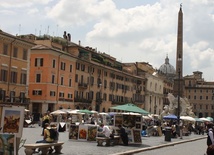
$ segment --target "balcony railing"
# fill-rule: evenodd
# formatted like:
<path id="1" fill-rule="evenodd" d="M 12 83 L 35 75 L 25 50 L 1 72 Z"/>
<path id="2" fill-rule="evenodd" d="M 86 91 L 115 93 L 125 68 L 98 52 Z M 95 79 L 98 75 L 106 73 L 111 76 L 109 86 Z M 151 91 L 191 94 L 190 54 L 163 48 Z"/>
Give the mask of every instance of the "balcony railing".
<path id="1" fill-rule="evenodd" d="M 78 98 L 79 97 L 75 98 L 74 97 L 74 102 L 78 102 L 87 103 L 91 103 L 92 101 L 92 99 Z"/>
<path id="2" fill-rule="evenodd" d="M 28 98 L 12 97 L 3 97 L 0 101 L 2 103 L 15 103 L 20 104 L 18 103 L 23 104 L 30 104 L 30 99 Z"/>
<path id="3" fill-rule="evenodd" d="M 85 89 L 87 89 L 88 85 L 87 83 L 78 83 L 78 87 Z"/>

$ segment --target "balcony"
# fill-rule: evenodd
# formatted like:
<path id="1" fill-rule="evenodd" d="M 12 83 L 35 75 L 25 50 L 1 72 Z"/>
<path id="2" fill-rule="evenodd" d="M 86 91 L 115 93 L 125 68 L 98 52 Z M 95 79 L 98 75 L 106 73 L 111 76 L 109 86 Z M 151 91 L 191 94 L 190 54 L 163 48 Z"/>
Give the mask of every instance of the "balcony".
<path id="1" fill-rule="evenodd" d="M 63 97 L 59 98 L 59 101 L 72 102 L 73 102 L 73 99 L 69 98 L 61 98 Z"/>
<path id="2" fill-rule="evenodd" d="M 127 103 L 128 102 L 118 101 L 113 100 L 112 103 L 114 105 L 122 105 Z"/>
<path id="3" fill-rule="evenodd" d="M 80 82 L 82 83 L 78 83 L 78 87 L 83 89 L 87 89 L 88 88 L 88 84 L 86 83 L 84 83 Z"/>
<path id="4" fill-rule="evenodd" d="M 0 103 L 13 104 L 13 103 L 16 104 L 30 104 L 30 99 L 28 98 L 12 97 L 4 96 L 6 97 L 3 97 L 0 101 Z"/>
<path id="5" fill-rule="evenodd" d="M 74 98 L 74 102 L 88 103 L 91 103 L 92 101 L 92 99 L 88 99 L 76 97 Z"/>

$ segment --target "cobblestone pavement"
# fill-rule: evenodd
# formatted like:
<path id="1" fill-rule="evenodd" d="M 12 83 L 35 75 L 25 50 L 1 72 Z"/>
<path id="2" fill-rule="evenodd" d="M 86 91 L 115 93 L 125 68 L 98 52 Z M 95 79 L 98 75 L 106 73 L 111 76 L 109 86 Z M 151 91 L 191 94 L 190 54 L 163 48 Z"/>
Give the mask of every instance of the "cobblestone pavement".
<path id="1" fill-rule="evenodd" d="M 70 140 L 68 137 L 68 131 L 64 131 L 66 132 L 60 132 L 59 138 L 59 142 L 60 141 L 66 142 L 64 143 L 62 151 L 63 155 L 103 155 L 116 154 L 120 154 L 123 152 L 122 154 L 126 154 L 125 152 L 129 152 L 127 154 L 131 154 L 132 151 L 142 149 L 147 149 L 151 147 L 155 148 L 155 147 L 159 146 L 170 145 L 174 143 L 179 143 L 183 141 L 184 142 L 193 139 L 193 140 L 199 138 L 204 138 L 207 136 L 205 135 L 198 135 L 192 134 L 189 136 L 184 136 L 183 139 L 175 138 L 177 139 L 171 139 L 171 142 L 169 142 L 165 141 L 165 137 L 164 136 L 158 137 L 150 136 L 152 137 L 142 137 L 142 145 L 137 145 L 131 144 L 128 146 L 119 145 L 107 147 L 98 147 L 96 142 L 92 142 L 75 140 Z M 26 139 L 26 144 L 30 143 L 34 143 L 38 140 L 42 140 L 41 131 L 42 133 L 42 128 L 38 126 L 33 127 L 35 128 L 24 128 L 23 131 L 22 139 Z M 23 146 L 19 151 L 19 155 L 25 155 Z M 37 154 L 39 153 L 35 154 L 33 155 L 39 155 Z"/>

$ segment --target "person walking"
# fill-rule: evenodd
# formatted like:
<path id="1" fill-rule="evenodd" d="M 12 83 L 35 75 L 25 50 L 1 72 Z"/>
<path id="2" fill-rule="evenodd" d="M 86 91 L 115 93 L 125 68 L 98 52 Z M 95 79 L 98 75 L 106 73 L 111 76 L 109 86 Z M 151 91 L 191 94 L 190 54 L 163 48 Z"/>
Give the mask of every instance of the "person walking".
<path id="1" fill-rule="evenodd" d="M 207 130 L 208 128 L 207 136 L 208 134 L 207 139 L 207 145 L 209 148 L 210 145 L 214 145 L 214 139 L 213 135 L 214 137 L 213 130 L 213 126 L 210 122 L 210 124 L 207 124 Z"/>
<path id="2" fill-rule="evenodd" d="M 118 125 L 118 127 L 120 131 L 118 132 L 120 132 L 120 136 L 122 140 L 124 145 L 127 146 L 128 146 L 128 136 L 126 132 L 124 127 L 121 126 L 123 125 Z"/>

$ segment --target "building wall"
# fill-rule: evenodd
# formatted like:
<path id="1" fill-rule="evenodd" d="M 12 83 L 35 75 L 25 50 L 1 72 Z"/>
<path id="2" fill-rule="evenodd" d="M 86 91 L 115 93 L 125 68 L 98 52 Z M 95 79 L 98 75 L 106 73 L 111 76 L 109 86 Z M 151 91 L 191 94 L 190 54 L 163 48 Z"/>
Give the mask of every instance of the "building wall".
<path id="1" fill-rule="evenodd" d="M 15 36 L 8 34 L 4 32 L 0 31 L 0 84 L 1 102 L 7 103 L 10 104 L 16 102 L 17 104 L 20 103 L 26 103 L 26 107 L 28 107 L 27 101 L 28 95 L 28 88 L 27 90 L 28 84 L 28 77 L 27 79 L 28 72 L 29 54 L 30 50 L 29 50 L 34 44 L 21 39 Z M 2 72 L 3 70 L 7 71 L 7 75 Z M 25 74 L 25 78 L 21 78 L 23 74 Z M 11 92 L 15 92 L 14 93 L 11 97 Z M 7 46 L 7 50 L 3 47 Z M 6 81 L 2 79 L 6 77 Z M 7 52 L 5 53 L 4 54 L 4 49 Z M 11 75 L 11 72 L 13 72 L 13 75 Z M 25 56 L 23 56 L 24 54 L 25 52 Z M 12 78 L 13 80 L 10 79 Z"/>
<path id="2" fill-rule="evenodd" d="M 147 73 L 146 76 L 147 80 L 146 85 L 146 104 L 147 102 L 145 109 L 146 110 L 153 114 L 160 114 L 162 112 L 163 108 L 163 91 L 164 81 L 161 79 L 153 75 Z"/>

